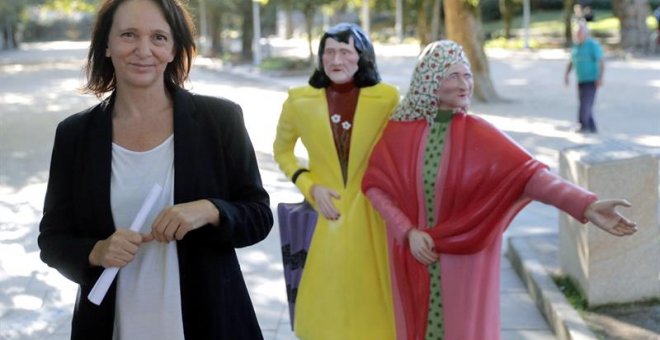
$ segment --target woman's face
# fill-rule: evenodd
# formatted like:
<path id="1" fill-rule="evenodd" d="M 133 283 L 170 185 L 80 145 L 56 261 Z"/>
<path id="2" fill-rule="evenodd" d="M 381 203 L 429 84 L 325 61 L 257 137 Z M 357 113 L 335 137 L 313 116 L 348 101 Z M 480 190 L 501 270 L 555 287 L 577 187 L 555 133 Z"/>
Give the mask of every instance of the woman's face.
<path id="1" fill-rule="evenodd" d="M 473 90 L 473 81 L 472 74 L 468 66 L 462 63 L 458 63 L 449 67 L 444 78 L 442 80 L 436 93 L 439 101 L 438 107 L 443 110 L 447 110 L 461 108 L 466 108 L 469 106 Z"/>
<path id="2" fill-rule="evenodd" d="M 154 85 L 162 85 L 164 81 L 163 77 L 166 67 L 174 58 L 174 43 L 170 27 L 158 6 L 150 0 L 130 0 L 121 4 L 117 9 L 114 16 L 108 39 L 108 46 L 106 50 L 106 56 L 112 59 L 118 88 L 124 87 L 137 88 L 148 88 Z"/>
<path id="3" fill-rule="evenodd" d="M 353 77 L 358 70 L 359 55 L 354 46 L 354 41 L 353 37 L 350 37 L 348 43 L 340 42 L 332 38 L 326 38 L 322 58 L 323 68 L 325 73 L 332 82 L 336 84 L 343 84 L 352 81 Z"/>

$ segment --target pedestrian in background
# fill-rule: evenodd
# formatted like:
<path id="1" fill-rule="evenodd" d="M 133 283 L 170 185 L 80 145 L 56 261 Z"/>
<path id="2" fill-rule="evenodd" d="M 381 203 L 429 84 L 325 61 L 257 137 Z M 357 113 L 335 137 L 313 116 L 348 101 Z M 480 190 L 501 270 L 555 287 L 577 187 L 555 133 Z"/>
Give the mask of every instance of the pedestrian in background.
<path id="1" fill-rule="evenodd" d="M 576 39 L 574 45 L 572 46 L 570 59 L 567 65 L 564 77 L 565 86 L 569 86 L 569 77 L 572 69 L 575 68 L 577 83 L 579 104 L 578 115 L 579 128 L 578 132 L 583 133 L 597 133 L 597 128 L 594 117 L 593 110 L 597 89 L 602 86 L 603 80 L 604 67 L 603 52 L 600 44 L 590 36 L 590 33 L 586 23 L 582 21 L 577 24 Z"/>
<path id="2" fill-rule="evenodd" d="M 379 141 L 374 148 L 363 182 L 363 191 L 387 222 L 392 267 L 392 283 L 398 340 L 442 339 L 479 340 L 498 340 L 500 336 L 500 267 L 502 234 L 519 211 L 533 199 L 555 206 L 583 223 L 589 222 L 617 236 L 635 233 L 635 225 L 615 210 L 616 206 L 631 206 L 626 200 L 600 200 L 593 194 L 558 177 L 505 134 L 478 116 L 467 113 L 473 93 L 473 78 L 469 63 L 461 46 L 452 41 L 444 40 L 427 45 L 416 65 L 408 92 L 394 111 Z"/>
<path id="3" fill-rule="evenodd" d="M 241 271 L 234 248 L 248 246 L 265 239 L 273 224 L 268 195 L 262 185 L 254 151 L 244 125 L 241 108 L 231 101 L 192 94 L 182 87 L 189 74 L 195 52 L 194 27 L 187 9 L 177 0 L 105 0 L 100 5 L 88 54 L 86 91 L 105 98 L 101 103 L 64 120 L 57 126 L 43 215 L 38 240 L 42 260 L 79 285 L 71 332 L 71 339 L 246 339 L 262 339 L 262 334 Z M 112 267 L 122 268 L 100 306 L 93 304 L 86 298 L 103 270 Z M 163 189 L 140 232 L 127 230 L 151 188 L 157 184 Z"/>
<path id="4" fill-rule="evenodd" d="M 321 37 L 318 53 L 318 64 L 307 86 L 292 88 L 283 106 L 274 143 L 274 157 L 280 168 L 319 213 L 296 297 L 294 328 L 296 335 L 302 339 L 355 340 L 373 339 L 386 340 L 395 338 L 394 319 L 390 289 L 390 278 L 384 222 L 359 189 L 371 150 L 399 99 L 398 90 L 391 85 L 382 83 L 377 69 L 373 46 L 367 35 L 355 24 L 342 23 L 331 28 Z M 294 154 L 294 148 L 297 140 L 301 140 L 309 156 L 309 168 L 299 163 Z"/>

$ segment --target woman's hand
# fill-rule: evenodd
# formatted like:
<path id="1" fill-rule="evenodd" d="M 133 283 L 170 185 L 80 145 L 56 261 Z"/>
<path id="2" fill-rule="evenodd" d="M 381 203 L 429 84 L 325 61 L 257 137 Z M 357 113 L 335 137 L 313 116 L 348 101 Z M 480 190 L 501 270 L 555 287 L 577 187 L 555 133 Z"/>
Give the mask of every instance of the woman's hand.
<path id="1" fill-rule="evenodd" d="M 111 236 L 104 240 L 98 241 L 93 248 L 89 255 L 88 260 L 91 265 L 106 267 L 123 267 L 133 260 L 138 250 L 140 245 L 153 239 L 150 235 L 142 235 L 136 232 L 126 229 L 117 229 Z"/>
<path id="2" fill-rule="evenodd" d="M 340 199 L 340 195 L 335 191 L 331 189 L 324 186 L 318 185 L 313 185 L 311 189 L 311 194 L 315 200 L 320 211 L 327 220 L 337 220 L 340 216 L 339 212 L 332 201 L 334 199 Z"/>
<path id="3" fill-rule="evenodd" d="M 614 235 L 621 236 L 634 234 L 637 231 L 636 224 L 617 212 L 615 209 L 616 206 L 621 206 L 630 207 L 631 205 L 628 201 L 620 199 L 610 199 L 606 200 L 599 200 L 590 204 L 585 211 L 585 217 L 592 223 L 598 227 Z"/>
<path id="4" fill-rule="evenodd" d="M 434 252 L 434 243 L 432 237 L 427 233 L 413 228 L 409 230 L 408 236 L 409 246 L 412 254 L 417 260 L 425 265 L 428 265 L 434 262 L 439 258 L 438 254 Z"/>
<path id="5" fill-rule="evenodd" d="M 215 205 L 206 199 L 196 201 L 178 204 L 163 209 L 153 222 L 151 234 L 152 238 L 160 242 L 168 242 L 183 239 L 185 235 L 189 232 L 207 224 L 219 225 L 219 212 Z"/>

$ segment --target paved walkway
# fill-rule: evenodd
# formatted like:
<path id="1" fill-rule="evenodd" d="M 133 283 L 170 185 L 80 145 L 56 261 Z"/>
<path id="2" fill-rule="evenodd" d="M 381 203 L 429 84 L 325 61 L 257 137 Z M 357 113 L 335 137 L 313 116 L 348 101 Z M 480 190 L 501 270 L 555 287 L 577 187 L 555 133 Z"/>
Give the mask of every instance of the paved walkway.
<path id="1" fill-rule="evenodd" d="M 75 286 L 39 261 L 36 244 L 37 225 L 41 211 L 54 128 L 58 120 L 93 103 L 94 97 L 78 95 L 74 90 L 80 85 L 79 62 L 85 54 L 85 44 L 34 44 L 24 51 L 0 52 L 0 291 L 0 339 L 67 339 L 70 331 L 70 316 L 76 292 Z M 611 139 L 626 141 L 660 155 L 660 59 L 608 60 L 604 87 L 597 96 L 596 117 L 601 133 L 597 135 L 581 135 L 573 132 L 577 102 L 573 87 L 565 88 L 562 82 L 566 56 L 565 50 L 539 52 L 489 51 L 492 78 L 504 101 L 494 104 L 474 103 L 472 112 L 483 116 L 508 133 L 537 157 L 556 170 L 559 149 Z M 271 155 L 274 128 L 287 87 L 306 83 L 305 75 L 287 77 L 262 74 L 246 66 L 227 68 L 200 57 L 192 77 L 193 91 L 229 97 L 244 107 L 246 124 L 257 150 L 264 182 L 271 195 L 273 208 L 279 203 L 299 200 L 300 196 L 276 168 Z M 278 232 L 276 227 L 263 243 L 239 251 L 241 263 L 266 340 L 296 339 L 290 331 L 282 271 Z M 507 259 L 503 257 L 501 271 L 502 339 L 553 339 L 554 336 Z M 405 94 L 417 51 L 415 45 L 375 46 L 383 80 L 394 84 Z M 532 202 L 514 221 L 504 237 L 557 234 L 558 221 L 556 209 Z M 297 53 L 306 46 L 273 41 L 273 51 Z"/>

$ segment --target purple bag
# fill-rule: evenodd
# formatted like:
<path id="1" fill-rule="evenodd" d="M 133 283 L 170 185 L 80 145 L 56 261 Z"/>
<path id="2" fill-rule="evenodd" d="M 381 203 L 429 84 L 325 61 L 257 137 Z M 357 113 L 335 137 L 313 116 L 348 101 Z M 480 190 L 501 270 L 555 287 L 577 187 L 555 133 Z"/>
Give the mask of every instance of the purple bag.
<path id="1" fill-rule="evenodd" d="M 291 328 L 293 330 L 294 321 L 295 303 L 298 288 L 302 274 L 306 258 L 310 245 L 318 215 L 311 205 L 305 201 L 298 203 L 280 203 L 277 208 L 284 272 L 289 309 Z"/>

